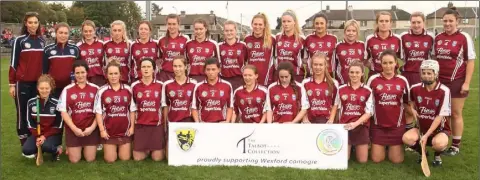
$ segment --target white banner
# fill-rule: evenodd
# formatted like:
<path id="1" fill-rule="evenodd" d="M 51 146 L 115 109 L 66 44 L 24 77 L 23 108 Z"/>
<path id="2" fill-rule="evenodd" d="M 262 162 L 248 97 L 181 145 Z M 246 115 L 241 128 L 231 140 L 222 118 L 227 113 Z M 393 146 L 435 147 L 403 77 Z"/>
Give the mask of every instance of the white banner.
<path id="1" fill-rule="evenodd" d="M 347 169 L 348 165 L 348 132 L 344 129 L 342 124 L 242 124 L 217 123 L 169 123 L 168 164 L 175 166 L 189 165 L 212 166 L 216 165 L 233 166 L 293 167 L 293 168 L 314 169 Z"/>

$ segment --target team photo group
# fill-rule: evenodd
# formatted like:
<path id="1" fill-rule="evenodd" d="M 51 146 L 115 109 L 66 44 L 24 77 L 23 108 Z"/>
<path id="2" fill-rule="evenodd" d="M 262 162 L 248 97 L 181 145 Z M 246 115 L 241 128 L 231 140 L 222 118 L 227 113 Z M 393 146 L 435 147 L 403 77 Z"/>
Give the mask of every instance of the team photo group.
<path id="1" fill-rule="evenodd" d="M 103 41 L 96 37 L 96 24 L 86 19 L 81 26 L 82 39 L 75 44 L 69 43 L 71 27 L 63 22 L 55 24 L 54 43 L 48 45 L 41 31 L 41 20 L 36 12 L 25 13 L 21 33 L 13 42 L 9 73 L 9 95 L 15 100 L 17 120 L 16 125 L 22 156 L 43 162 L 43 153 L 50 153 L 53 161 L 58 161 L 63 153 L 72 164 L 83 160 L 90 162 L 95 161 L 98 152 L 103 151 L 104 162 L 113 163 L 118 159 L 141 161 L 149 157 L 156 162 L 168 159 L 168 122 L 224 123 L 343 124 L 348 133 L 348 159 L 352 153 L 358 163 L 389 161 L 393 163 L 403 163 L 406 149 L 416 151 L 421 156 L 423 147 L 430 146 L 434 154 L 428 158 L 432 166 L 442 166 L 442 155 L 454 156 L 460 153 L 462 135 L 464 126 L 462 113 L 465 101 L 468 96 L 476 57 L 472 38 L 458 27 L 460 15 L 453 6 L 442 15 L 443 31 L 435 34 L 426 30 L 424 13 L 418 12 L 411 13 L 409 30 L 400 34 L 392 33 L 392 13 L 382 11 L 377 13 L 375 31 L 360 41 L 360 22 L 353 19 L 345 21 L 342 40 L 327 32 L 328 16 L 319 12 L 313 19 L 314 33 L 303 35 L 295 11 L 287 10 L 281 16 L 281 32 L 273 35 L 266 13 L 258 13 L 251 20 L 252 33 L 243 38 L 237 36 L 237 23 L 227 20 L 223 25 L 223 40 L 217 42 L 211 38 L 208 20 L 199 18 L 192 22 L 194 33 L 191 39 L 180 31 L 180 15 L 172 14 L 166 16 L 167 32 L 162 38 L 154 39 L 150 21 L 142 21 L 135 27 L 127 27 L 123 21 L 117 20 L 110 24 L 110 40 Z M 136 29 L 138 39 L 128 39 L 128 29 Z"/>

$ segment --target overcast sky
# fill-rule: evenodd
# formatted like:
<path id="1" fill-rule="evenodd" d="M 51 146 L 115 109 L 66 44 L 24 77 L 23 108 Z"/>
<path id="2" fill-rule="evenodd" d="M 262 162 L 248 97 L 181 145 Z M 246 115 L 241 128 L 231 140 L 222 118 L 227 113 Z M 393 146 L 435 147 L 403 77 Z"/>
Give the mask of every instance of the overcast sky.
<path id="1" fill-rule="evenodd" d="M 182 11 L 186 11 L 187 14 L 202 14 L 209 13 L 212 9 L 217 16 L 231 19 L 238 22 L 241 22 L 246 25 L 250 25 L 251 18 L 258 12 L 265 12 L 269 18 L 270 23 L 273 29 L 276 24 L 276 18 L 280 16 L 287 9 L 293 9 L 296 13 L 301 25 L 305 25 L 305 20 L 321 9 L 322 6 L 325 10 L 328 4 L 331 9 L 345 9 L 346 1 L 257 1 L 228 1 L 228 13 L 226 7 L 227 1 L 150 1 L 163 7 L 162 14 L 176 13 Z M 417 11 L 421 11 L 426 15 L 433 12 L 440 7 L 446 7 L 449 1 L 349 1 L 348 4 L 353 6 L 354 9 L 390 9 L 392 5 L 396 5 L 397 9 L 402 9 L 410 13 Z M 455 7 L 479 7 L 479 2 L 477 1 L 453 1 Z M 146 1 L 138 1 L 137 3 L 142 9 L 144 14 L 145 11 Z M 71 5 L 72 1 L 65 1 L 64 5 Z"/>

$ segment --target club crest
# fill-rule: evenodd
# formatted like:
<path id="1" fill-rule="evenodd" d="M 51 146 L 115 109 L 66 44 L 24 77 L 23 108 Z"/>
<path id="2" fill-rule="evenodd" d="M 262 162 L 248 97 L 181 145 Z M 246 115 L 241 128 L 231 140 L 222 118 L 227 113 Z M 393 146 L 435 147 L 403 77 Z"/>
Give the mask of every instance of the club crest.
<path id="1" fill-rule="evenodd" d="M 191 149 L 194 142 L 196 131 L 195 129 L 191 128 L 186 128 L 184 129 L 178 129 L 174 132 L 176 132 L 178 144 L 180 148 L 184 151 L 188 151 Z"/>

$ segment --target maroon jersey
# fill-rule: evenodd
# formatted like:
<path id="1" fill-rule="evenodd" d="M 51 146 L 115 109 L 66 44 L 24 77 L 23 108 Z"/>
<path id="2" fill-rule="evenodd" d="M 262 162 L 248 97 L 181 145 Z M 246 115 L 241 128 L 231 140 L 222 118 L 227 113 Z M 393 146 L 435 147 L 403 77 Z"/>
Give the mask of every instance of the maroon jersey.
<path id="1" fill-rule="evenodd" d="M 195 86 L 197 82 L 191 78 L 187 78 L 186 83 L 182 84 L 178 84 L 178 82 L 173 79 L 169 80 L 165 82 L 162 88 L 162 107 L 168 107 L 168 113 L 167 117 L 169 122 L 177 122 L 189 117 L 191 117 L 191 113 L 190 108 L 192 105 L 193 97 L 193 93 Z"/>
<path id="2" fill-rule="evenodd" d="M 154 80 L 153 82 L 148 85 L 144 84 L 140 79 L 132 83 L 132 88 L 133 100 L 137 107 L 137 120 L 136 124 L 157 126 L 161 124 L 162 120 L 161 99 L 161 95 L 163 83 L 159 81 Z"/>
<path id="3" fill-rule="evenodd" d="M 98 86 L 92 83 L 87 83 L 84 88 L 80 88 L 77 84 L 71 84 L 65 87 L 62 92 L 60 96 L 60 100 L 57 106 L 57 110 L 61 112 L 67 112 L 70 116 L 74 125 L 79 129 L 83 130 L 89 127 L 94 123 L 95 119 L 95 114 L 93 113 L 95 97 L 99 88 Z"/>
<path id="4" fill-rule="evenodd" d="M 80 51 L 78 47 L 72 44 L 66 43 L 68 44 L 62 45 L 54 43 L 45 47 L 43 59 L 43 74 L 50 74 L 54 80 L 57 88 L 63 88 L 72 82 L 70 76 L 72 72 L 72 67 L 74 60 L 80 59 Z"/>
<path id="5" fill-rule="evenodd" d="M 362 83 L 362 84 L 359 88 L 355 89 L 349 83 L 339 86 L 338 95 L 336 98 L 336 102 L 339 104 L 338 108 L 340 109 L 339 116 L 339 124 L 345 124 L 357 121 L 363 114 L 368 113 L 373 115 L 374 111 L 373 110 L 374 106 L 373 105 L 373 97 L 372 90 L 367 86 Z M 364 124 L 369 127 L 369 120 Z"/>
<path id="6" fill-rule="evenodd" d="M 435 37 L 433 56 L 439 63 L 440 68 L 439 79 L 451 81 L 458 79 L 465 78 L 466 74 L 466 64 L 468 60 L 472 60 L 476 59 L 476 55 L 474 49 L 473 43 L 471 37 L 466 33 L 459 30 L 451 35 L 446 34 L 448 33 L 443 32 L 439 34 Z"/>
<path id="7" fill-rule="evenodd" d="M 46 138 L 50 136 L 62 133 L 63 121 L 60 114 L 56 109 L 58 102 L 59 101 L 51 96 L 46 100 L 42 99 L 37 96 L 28 100 L 27 105 L 27 124 L 28 128 L 33 136 L 38 137 L 42 135 Z M 38 134 L 37 129 L 37 121 L 40 121 L 40 134 Z M 39 109 L 37 109 L 37 100 L 39 103 Z M 40 117 L 40 120 L 36 119 Z"/>
<path id="8" fill-rule="evenodd" d="M 45 40 L 41 36 L 33 35 L 22 35 L 14 39 L 11 56 L 11 65 L 9 71 L 9 83 L 14 85 L 17 81 L 36 82 L 42 73 L 42 66 L 41 66 L 45 43 Z"/>
<path id="9" fill-rule="evenodd" d="M 301 84 L 297 82 L 295 87 L 297 91 L 294 91 L 293 87 L 290 85 L 285 88 L 281 85 L 279 81 L 278 81 L 271 84 L 268 88 L 266 101 L 264 107 L 265 111 L 273 111 L 273 122 L 277 122 L 281 123 L 294 121 L 293 120 L 301 109 L 305 109 L 305 110 L 309 108 L 309 104 L 307 99 L 305 90 Z"/>
<path id="10" fill-rule="evenodd" d="M 328 84 L 325 79 L 320 83 L 315 82 L 313 76 L 303 80 L 302 84 L 305 89 L 307 95 L 307 99 L 310 105 L 307 115 L 310 120 L 314 119 L 316 117 L 325 117 L 329 118 L 331 110 L 333 105 L 336 105 L 334 101 L 337 95 L 339 86 L 337 81 L 332 79 L 334 84 L 332 91 L 328 91 Z"/>
<path id="11" fill-rule="evenodd" d="M 209 84 L 206 80 L 195 85 L 192 104 L 192 108 L 198 110 L 199 117 L 200 121 L 207 122 L 217 122 L 226 120 L 226 113 L 228 108 L 233 108 L 233 91 L 230 83 L 222 79 L 218 78 L 217 82 L 213 85 Z"/>
<path id="12" fill-rule="evenodd" d="M 115 41 L 109 40 L 111 41 L 107 41 L 104 45 L 105 57 L 105 63 L 108 64 L 108 59 L 111 57 L 115 57 L 119 59 L 119 61 L 121 69 L 121 78 L 120 80 L 125 83 L 129 83 L 130 79 L 130 75 L 129 74 L 131 69 L 130 66 L 131 60 L 129 50 L 129 46 L 130 42 L 128 43 L 123 41 L 119 43 L 113 42 Z"/>
<path id="13" fill-rule="evenodd" d="M 204 75 L 204 71 L 203 70 L 205 63 L 206 59 L 211 57 L 218 58 L 219 56 L 218 45 L 216 41 L 210 39 L 206 39 L 206 40 L 202 42 L 198 42 L 198 41 L 194 39 L 189 41 L 188 41 L 185 48 L 186 52 L 186 58 L 190 65 L 190 70 L 189 74 L 192 75 Z"/>
<path id="14" fill-rule="evenodd" d="M 77 46 L 80 50 L 80 59 L 85 61 L 88 65 L 89 69 L 88 73 L 88 77 L 99 76 L 104 76 L 104 72 L 103 69 L 105 64 L 104 59 L 104 54 L 103 43 L 102 41 L 95 38 L 94 42 L 91 44 L 86 43 L 83 39 L 79 43 L 78 41 Z"/>
<path id="15" fill-rule="evenodd" d="M 106 131 L 111 138 L 125 137 L 126 136 L 131 125 L 130 112 L 137 111 L 136 106 L 133 100 L 131 89 L 128 85 L 122 84 L 119 90 L 116 91 L 108 84 L 101 87 L 98 92 L 95 98 L 94 113 L 103 115 L 103 125 Z"/>
<path id="16" fill-rule="evenodd" d="M 350 81 L 349 80 L 349 75 L 348 70 L 349 66 L 352 62 L 357 61 L 364 62 L 365 57 L 366 53 L 365 49 L 365 45 L 363 41 L 355 41 L 355 42 L 351 44 L 343 40 L 336 44 L 335 56 L 335 60 L 337 65 L 336 70 L 336 77 L 340 84 L 345 84 Z"/>
<path id="17" fill-rule="evenodd" d="M 245 43 L 238 40 L 233 45 L 229 45 L 226 41 L 219 44 L 220 57 L 221 71 L 221 75 L 222 77 L 226 77 L 228 78 L 238 76 L 242 76 L 242 70 L 245 64 L 246 60 L 246 45 Z"/>
<path id="18" fill-rule="evenodd" d="M 159 39 L 158 43 L 158 47 L 160 51 L 161 67 L 162 70 L 168 72 L 173 72 L 173 61 L 174 57 L 179 56 L 184 56 L 185 54 L 185 46 L 187 42 L 188 40 L 189 42 L 189 37 L 182 34 L 179 34 L 176 38 L 172 38 L 168 35 L 165 36 Z"/>
<path id="19" fill-rule="evenodd" d="M 413 72 L 418 73 L 420 70 L 420 66 L 423 60 L 431 59 L 430 58 L 434 39 L 434 35 L 432 33 L 428 32 L 424 29 L 421 34 L 417 35 L 412 32 L 412 30 L 405 32 L 400 35 L 402 44 L 403 55 L 403 59 L 405 63 L 401 70 L 404 72 Z"/>
<path id="20" fill-rule="evenodd" d="M 295 36 L 293 35 L 289 37 L 283 34 L 279 33 L 276 37 L 276 52 L 275 56 L 277 57 L 276 62 L 277 66 L 280 62 L 288 61 L 292 63 L 294 67 L 294 74 L 297 75 L 304 75 L 304 70 L 305 70 L 302 66 L 302 59 L 306 57 L 307 53 L 305 51 L 304 45 L 305 37 L 302 35 L 300 35 L 301 38 L 300 42 L 296 42 Z"/>
<path id="21" fill-rule="evenodd" d="M 273 71 L 274 71 L 273 67 L 274 59 L 273 55 L 275 50 L 275 38 L 272 34 L 271 39 L 271 46 L 267 48 L 264 47 L 264 36 L 257 38 L 252 35 L 247 35 L 244 40 L 247 46 L 247 63 L 256 66 L 259 75 L 257 81 L 261 84 L 266 86 L 272 81 Z"/>
<path id="22" fill-rule="evenodd" d="M 256 84 L 253 90 L 250 92 L 247 91 L 246 87 L 242 86 L 236 89 L 234 93 L 234 107 L 235 113 L 239 116 L 243 123 L 258 123 L 260 122 L 264 112 L 264 105 L 267 93 L 267 89 L 263 86 Z"/>
<path id="23" fill-rule="evenodd" d="M 374 34 L 367 36 L 365 44 L 366 49 L 367 53 L 367 59 L 370 61 L 371 65 L 370 70 L 372 70 L 375 72 L 382 72 L 381 61 L 379 58 L 382 52 L 387 49 L 391 49 L 397 53 L 397 57 L 402 58 L 404 58 L 400 56 L 402 55 L 401 50 L 402 52 L 401 45 L 401 38 L 397 35 L 390 31 L 390 32 L 389 36 L 385 39 L 380 38 L 377 31 Z"/>
<path id="24" fill-rule="evenodd" d="M 324 36 L 323 37 L 319 37 L 314 33 L 312 34 L 311 34 L 306 37 L 304 46 L 307 52 L 308 52 L 308 56 L 309 58 L 313 57 L 314 54 L 318 52 L 324 53 L 327 57 L 327 62 L 329 63 L 329 67 L 328 71 L 331 73 L 334 72 L 335 67 L 336 67 L 335 63 L 334 58 L 335 45 L 337 44 L 337 38 L 335 35 L 329 34 L 328 33 Z M 311 64 L 308 65 L 311 66 Z"/>
<path id="25" fill-rule="evenodd" d="M 130 73 L 131 77 L 135 77 L 136 79 L 140 79 L 142 75 L 140 70 L 141 68 L 141 60 L 144 58 L 149 58 L 155 61 L 159 58 L 158 54 L 159 54 L 157 46 L 157 42 L 152 39 L 148 39 L 150 40 L 145 44 L 141 43 L 139 39 L 137 39 L 131 46 L 130 50 L 131 58 L 131 62 L 132 64 Z"/>
<path id="26" fill-rule="evenodd" d="M 416 111 L 417 111 L 418 115 L 417 119 L 420 125 L 420 129 L 422 133 L 426 133 L 432 124 L 434 120 L 437 116 L 443 116 L 440 126 L 436 129 L 440 131 L 443 130 L 451 131 L 448 123 L 445 123 L 446 119 L 444 118 L 451 115 L 450 92 L 449 88 L 439 82 L 433 91 L 428 91 L 423 83 L 419 83 L 412 86 L 410 92 L 410 100 L 414 102 Z"/>
<path id="27" fill-rule="evenodd" d="M 367 83 L 367 87 L 368 85 L 372 91 L 373 95 L 374 107 L 374 121 L 375 125 L 382 127 L 388 128 L 393 127 L 402 127 L 405 123 L 404 110 L 403 103 L 408 103 L 409 97 L 409 86 L 406 78 L 400 75 L 396 75 L 390 79 L 386 79 L 381 72 L 370 77 Z"/>

